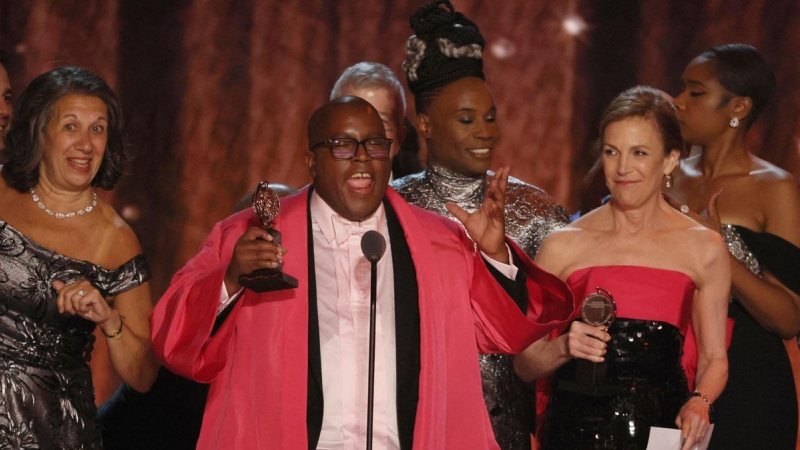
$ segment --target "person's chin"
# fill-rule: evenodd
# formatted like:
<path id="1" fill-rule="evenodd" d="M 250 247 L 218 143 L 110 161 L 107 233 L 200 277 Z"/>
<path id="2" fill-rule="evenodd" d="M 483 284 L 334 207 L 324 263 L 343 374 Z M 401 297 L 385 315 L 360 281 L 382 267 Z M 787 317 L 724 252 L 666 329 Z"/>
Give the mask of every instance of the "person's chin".
<path id="1" fill-rule="evenodd" d="M 376 190 L 374 188 L 368 195 L 359 193 L 354 195 L 348 195 L 346 199 L 346 206 L 348 210 L 349 220 L 359 221 L 364 220 L 373 214 L 381 204 L 383 195 Z"/>
<path id="2" fill-rule="evenodd" d="M 356 222 L 360 222 L 365 220 L 372 216 L 378 208 L 381 202 L 374 203 L 354 204 L 349 205 L 347 213 L 349 217 L 344 217 L 347 219 Z"/>
<path id="3" fill-rule="evenodd" d="M 465 175 L 472 177 L 477 177 L 485 175 L 489 169 L 490 165 L 488 164 L 473 164 L 466 167 Z"/>

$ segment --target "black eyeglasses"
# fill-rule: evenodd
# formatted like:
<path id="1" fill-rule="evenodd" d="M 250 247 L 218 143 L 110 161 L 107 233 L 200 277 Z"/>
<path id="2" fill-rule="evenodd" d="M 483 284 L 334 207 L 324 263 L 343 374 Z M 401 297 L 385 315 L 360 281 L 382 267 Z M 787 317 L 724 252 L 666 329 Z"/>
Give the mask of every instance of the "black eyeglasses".
<path id="1" fill-rule="evenodd" d="M 350 138 L 333 138 L 316 144 L 312 146 L 312 150 L 324 146 L 329 148 L 334 159 L 339 160 L 345 160 L 352 159 L 356 154 L 360 145 L 364 146 L 366 151 L 370 158 L 377 159 L 385 159 L 389 157 L 392 140 L 387 138 L 371 138 L 360 141 Z"/>

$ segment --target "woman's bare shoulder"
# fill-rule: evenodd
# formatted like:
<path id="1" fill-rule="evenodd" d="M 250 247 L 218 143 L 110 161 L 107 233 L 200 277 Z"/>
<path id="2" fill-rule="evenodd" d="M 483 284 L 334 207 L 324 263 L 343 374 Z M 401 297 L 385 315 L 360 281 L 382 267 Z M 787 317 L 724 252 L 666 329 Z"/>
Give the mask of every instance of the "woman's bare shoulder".
<path id="1" fill-rule="evenodd" d="M 688 259 L 697 262 L 701 268 L 710 264 L 726 262 L 728 254 L 726 244 L 720 233 L 696 223 L 694 225 L 686 228 L 683 233 L 685 245 L 683 247 L 686 252 L 690 253 Z"/>
<path id="2" fill-rule="evenodd" d="M 134 231 L 128 223 L 120 217 L 113 207 L 104 201 L 98 199 L 98 208 L 100 213 L 96 225 L 101 231 L 97 234 L 103 236 L 101 245 L 104 250 L 102 257 L 103 261 L 102 265 L 106 267 L 118 267 L 137 255 L 142 251 L 140 243 Z"/>

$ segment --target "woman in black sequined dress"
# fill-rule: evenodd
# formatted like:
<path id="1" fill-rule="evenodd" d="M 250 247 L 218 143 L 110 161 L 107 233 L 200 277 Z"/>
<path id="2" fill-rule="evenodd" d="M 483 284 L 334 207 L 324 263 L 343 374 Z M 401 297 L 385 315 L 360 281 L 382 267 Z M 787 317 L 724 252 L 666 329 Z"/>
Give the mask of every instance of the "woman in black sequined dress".
<path id="1" fill-rule="evenodd" d="M 87 70 L 65 66 L 36 77 L 20 96 L 4 150 L 0 154 L 3 181 L 0 185 L 0 448 L 29 449 L 101 449 L 102 445 L 97 421 L 91 372 L 88 365 L 94 341 L 93 332 L 98 325 L 107 338 L 110 360 L 122 380 L 138 390 L 145 391 L 153 383 L 158 365 L 150 347 L 147 317 L 152 308 L 147 280 L 151 277 L 135 235 L 107 202 L 97 196 L 93 188 L 111 189 L 121 174 L 125 157 L 121 135 L 122 117 L 117 97 L 104 81 Z"/>
<path id="2" fill-rule="evenodd" d="M 732 268 L 732 297 L 728 314 L 735 322 L 729 351 L 730 373 L 728 385 L 717 403 L 716 423 L 709 449 L 796 449 L 798 428 L 797 373 L 793 375 L 789 355 L 800 356 L 796 339 L 800 326 L 800 193 L 797 180 L 789 173 L 753 155 L 745 144 L 745 135 L 765 107 L 775 84 L 775 78 L 759 51 L 748 45 L 731 44 L 712 48 L 691 61 L 683 73 L 683 90 L 674 100 L 684 140 L 701 148 L 699 154 L 683 161 L 675 177 L 675 187 L 668 192 L 679 202 L 675 206 L 686 205 L 692 217 L 724 237 L 728 246 Z"/>

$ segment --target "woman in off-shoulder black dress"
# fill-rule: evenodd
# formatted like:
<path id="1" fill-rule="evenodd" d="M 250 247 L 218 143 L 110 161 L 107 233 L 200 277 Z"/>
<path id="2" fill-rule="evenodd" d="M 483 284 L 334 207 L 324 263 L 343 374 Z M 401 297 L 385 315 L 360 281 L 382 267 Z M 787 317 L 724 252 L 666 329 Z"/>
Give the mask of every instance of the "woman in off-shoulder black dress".
<path id="1" fill-rule="evenodd" d="M 795 380 L 788 352 L 798 353 L 796 336 L 800 330 L 800 249 L 800 189 L 793 175 L 749 153 L 745 143 L 745 134 L 765 107 L 776 80 L 758 50 L 747 45 L 731 44 L 712 48 L 693 60 L 683 73 L 684 89 L 674 100 L 685 141 L 700 147 L 699 154 L 683 162 L 675 174 L 675 186 L 667 192 L 677 200 L 676 206 L 707 227 L 720 232 L 726 241 L 732 262 L 732 282 L 729 315 L 735 322 L 729 352 L 729 375 L 727 387 L 716 403 L 716 423 L 709 449 L 795 449 L 797 444 L 798 412 Z"/>

